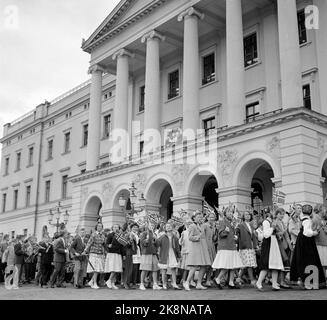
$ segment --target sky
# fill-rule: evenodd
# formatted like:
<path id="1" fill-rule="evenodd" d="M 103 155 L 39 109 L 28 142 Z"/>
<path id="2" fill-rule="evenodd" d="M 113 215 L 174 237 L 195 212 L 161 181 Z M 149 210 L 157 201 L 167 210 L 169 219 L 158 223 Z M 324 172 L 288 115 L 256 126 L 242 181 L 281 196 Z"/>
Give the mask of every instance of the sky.
<path id="1" fill-rule="evenodd" d="M 4 124 L 12 121 L 27 113 L 46 100 L 50 101 L 89 79 L 88 70 L 90 55 L 81 50 L 82 37 L 87 39 L 110 13 L 120 0 L 0 0 L 0 137 L 2 137 L 2 128 Z"/>

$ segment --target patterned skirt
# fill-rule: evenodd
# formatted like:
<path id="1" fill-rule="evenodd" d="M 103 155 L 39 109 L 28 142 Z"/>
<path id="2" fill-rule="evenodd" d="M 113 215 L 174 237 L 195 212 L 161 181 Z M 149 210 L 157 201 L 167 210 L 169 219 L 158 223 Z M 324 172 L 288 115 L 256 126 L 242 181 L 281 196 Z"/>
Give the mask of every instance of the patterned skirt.
<path id="1" fill-rule="evenodd" d="M 240 255 L 242 262 L 245 268 L 246 267 L 250 267 L 255 268 L 257 267 L 256 254 L 254 249 L 243 249 L 245 250 L 240 250 Z"/>
<path id="2" fill-rule="evenodd" d="M 106 257 L 104 271 L 105 273 L 116 272 L 122 272 L 123 268 L 122 267 L 122 257 L 120 254 L 112 253 L 108 253 Z"/>
<path id="3" fill-rule="evenodd" d="M 89 256 L 89 258 L 87 266 L 87 273 L 91 273 L 95 272 L 102 273 L 104 272 L 104 256 L 102 255 L 95 254 L 91 253 Z"/>

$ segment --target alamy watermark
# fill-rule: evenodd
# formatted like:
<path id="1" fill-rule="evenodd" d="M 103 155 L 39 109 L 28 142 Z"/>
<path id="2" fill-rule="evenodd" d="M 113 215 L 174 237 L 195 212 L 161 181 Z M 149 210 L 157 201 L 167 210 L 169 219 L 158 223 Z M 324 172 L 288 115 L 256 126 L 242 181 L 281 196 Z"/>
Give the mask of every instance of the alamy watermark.
<path id="1" fill-rule="evenodd" d="M 319 28 L 319 9 L 317 6 L 313 5 L 309 5 L 305 7 L 305 26 L 307 30 L 311 30 L 313 29 L 318 30 Z"/>
<path id="2" fill-rule="evenodd" d="M 7 5 L 2 8 L 2 15 L 0 18 L 0 29 L 3 28 L 7 30 L 15 30 L 19 29 L 19 9 L 17 5 Z"/>

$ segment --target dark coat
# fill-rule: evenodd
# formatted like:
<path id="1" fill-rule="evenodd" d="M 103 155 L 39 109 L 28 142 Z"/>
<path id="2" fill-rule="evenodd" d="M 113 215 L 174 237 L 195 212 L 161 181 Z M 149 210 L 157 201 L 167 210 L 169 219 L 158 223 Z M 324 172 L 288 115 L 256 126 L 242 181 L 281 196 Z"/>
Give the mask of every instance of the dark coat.
<path id="1" fill-rule="evenodd" d="M 251 229 L 252 233 L 250 231 L 244 221 L 238 225 L 236 229 L 236 233 L 238 237 L 238 246 L 239 250 L 251 249 L 255 249 L 258 245 L 257 239 L 255 233 L 255 231 L 252 225 L 250 224 Z"/>
<path id="2" fill-rule="evenodd" d="M 123 246 L 118 242 L 115 236 L 115 233 L 113 232 L 109 234 L 106 240 L 106 245 L 108 253 L 114 253 L 122 255 L 124 254 Z M 111 247 L 108 246 L 112 245 L 111 246 Z"/>
<path id="3" fill-rule="evenodd" d="M 46 264 L 51 264 L 53 261 L 53 257 L 54 253 L 52 244 L 48 244 L 48 245 L 44 242 L 40 242 L 39 245 L 39 253 L 41 253 L 41 264 L 45 265 Z"/>
<path id="4" fill-rule="evenodd" d="M 157 244 L 152 231 L 149 231 L 149 239 L 147 239 L 148 231 L 144 231 L 140 236 L 140 241 L 141 255 L 144 255 L 149 254 L 153 255 L 157 254 Z"/>
<path id="5" fill-rule="evenodd" d="M 85 249 L 86 245 L 80 235 L 77 235 L 74 239 L 70 247 L 70 251 L 75 260 L 81 260 L 84 258 L 81 256 L 75 256 L 75 253 L 81 254 Z"/>
<path id="6" fill-rule="evenodd" d="M 169 239 L 167 234 L 166 233 L 162 235 L 155 241 L 157 242 L 157 246 L 160 248 L 159 253 L 159 263 L 162 264 L 167 264 L 168 259 L 169 255 Z M 181 258 L 179 240 L 176 235 L 172 234 L 172 247 L 175 254 L 176 260 L 180 258 Z"/>
<path id="7" fill-rule="evenodd" d="M 24 257 L 26 257 L 28 256 L 27 253 L 24 252 L 22 248 L 22 244 L 20 243 L 19 243 L 14 246 L 15 258 L 14 263 L 17 264 L 24 264 Z"/>
<path id="8" fill-rule="evenodd" d="M 235 241 L 234 237 L 235 233 L 235 230 L 230 221 L 226 219 L 225 219 L 219 223 L 218 234 L 219 238 L 218 243 L 218 250 L 237 250 Z M 228 232 L 226 229 L 228 226 Z"/>
<path id="9" fill-rule="evenodd" d="M 55 240 L 54 245 L 54 260 L 52 261 L 60 263 L 65 263 L 66 261 L 66 255 L 64 242 L 62 238 L 59 238 Z"/>

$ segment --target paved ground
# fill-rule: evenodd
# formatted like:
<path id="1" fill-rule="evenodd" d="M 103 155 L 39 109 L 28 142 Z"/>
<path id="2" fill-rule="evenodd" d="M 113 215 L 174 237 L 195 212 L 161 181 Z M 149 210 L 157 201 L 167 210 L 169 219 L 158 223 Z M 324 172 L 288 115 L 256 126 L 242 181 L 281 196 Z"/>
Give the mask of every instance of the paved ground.
<path id="1" fill-rule="evenodd" d="M 210 289 L 205 291 L 193 290 L 191 292 L 170 290 L 166 291 L 154 291 L 148 288 L 146 291 L 134 290 L 110 290 L 106 288 L 95 290 L 90 288 L 80 289 L 74 289 L 71 285 L 67 285 L 68 288 L 42 289 L 33 285 L 25 285 L 17 290 L 5 290 L 4 285 L 0 285 L 0 300 L 169 300 L 173 301 L 178 300 L 327 300 L 327 290 L 302 291 L 297 288 L 292 290 L 283 290 L 276 292 L 271 291 L 270 287 L 265 287 L 265 292 L 260 292 L 253 288 L 248 287 L 237 290 L 223 289 L 225 290 Z"/>

